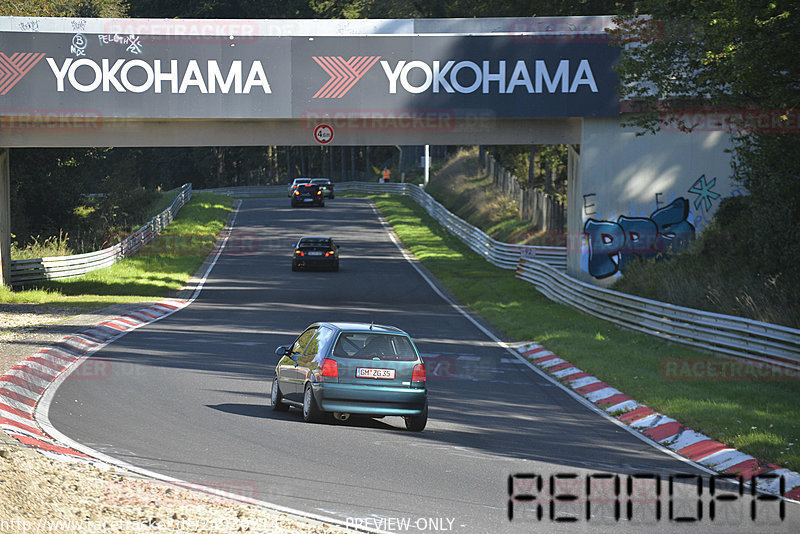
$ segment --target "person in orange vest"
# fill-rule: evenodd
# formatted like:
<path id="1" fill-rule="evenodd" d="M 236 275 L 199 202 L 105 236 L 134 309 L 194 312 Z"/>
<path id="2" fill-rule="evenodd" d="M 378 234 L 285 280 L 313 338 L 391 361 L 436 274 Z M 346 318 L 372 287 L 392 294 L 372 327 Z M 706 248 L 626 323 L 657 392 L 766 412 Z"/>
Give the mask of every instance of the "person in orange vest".
<path id="1" fill-rule="evenodd" d="M 385 167 L 382 172 L 381 183 L 388 183 L 391 175 L 391 171 L 390 169 Z"/>

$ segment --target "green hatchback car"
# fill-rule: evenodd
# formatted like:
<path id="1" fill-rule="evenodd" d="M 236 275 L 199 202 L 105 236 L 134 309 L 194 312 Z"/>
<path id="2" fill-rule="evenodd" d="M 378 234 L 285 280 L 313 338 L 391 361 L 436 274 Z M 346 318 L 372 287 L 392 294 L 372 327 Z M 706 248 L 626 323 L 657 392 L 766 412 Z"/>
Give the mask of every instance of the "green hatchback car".
<path id="1" fill-rule="evenodd" d="M 399 416 L 404 419 L 406 428 L 413 431 L 422 431 L 427 424 L 428 405 L 425 365 L 409 335 L 398 328 L 362 323 L 321 322 L 310 325 L 292 344 L 278 347 L 275 353 L 281 358 L 276 367 L 271 389 L 272 410 L 285 411 L 291 406 L 302 408 L 304 421 L 316 422 L 330 416 L 344 422 L 352 415 L 372 417 Z"/>

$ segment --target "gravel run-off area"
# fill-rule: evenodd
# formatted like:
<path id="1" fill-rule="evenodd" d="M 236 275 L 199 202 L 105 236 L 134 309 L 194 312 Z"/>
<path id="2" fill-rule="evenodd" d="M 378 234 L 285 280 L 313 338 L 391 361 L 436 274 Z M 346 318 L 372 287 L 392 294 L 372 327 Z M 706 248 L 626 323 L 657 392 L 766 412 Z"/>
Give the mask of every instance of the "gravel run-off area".
<path id="1" fill-rule="evenodd" d="M 55 459 L 21 443 L 0 430 L 0 534 L 34 533 L 146 533 L 169 532 L 192 533 L 333 533 L 348 532 L 344 528 L 262 507 L 234 502 L 221 496 L 148 480 L 104 465 Z M 147 303 L 112 306 L 92 313 L 83 313 L 79 310 L 38 304 L 0 304 L 0 375 L 46 346 L 66 336 L 127 312 L 144 307 Z"/>

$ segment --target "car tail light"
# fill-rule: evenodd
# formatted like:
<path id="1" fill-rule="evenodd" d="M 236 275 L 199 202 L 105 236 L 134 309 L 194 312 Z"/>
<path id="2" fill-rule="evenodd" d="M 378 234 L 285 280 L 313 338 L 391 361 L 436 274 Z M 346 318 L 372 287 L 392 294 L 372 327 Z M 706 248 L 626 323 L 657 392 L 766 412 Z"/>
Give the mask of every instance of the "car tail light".
<path id="1" fill-rule="evenodd" d="M 317 191 L 317 195 L 321 195 L 322 193 L 322 191 Z"/>
<path id="2" fill-rule="evenodd" d="M 416 364 L 413 370 L 412 377 L 412 382 L 426 382 L 426 373 L 424 364 Z"/>
<path id="3" fill-rule="evenodd" d="M 299 190 L 296 189 L 294 192 L 294 194 L 299 196 L 300 193 Z"/>
<path id="4" fill-rule="evenodd" d="M 322 376 L 330 378 L 338 378 L 338 365 L 336 361 L 331 359 L 326 359 L 323 364 L 322 369 Z"/>
<path id="5" fill-rule="evenodd" d="M 325 254 L 326 257 L 333 256 L 335 253 L 335 251 L 327 251 Z"/>
<path id="6" fill-rule="evenodd" d="M 304 252 L 299 250 L 295 252 L 295 254 L 300 256 L 304 256 Z"/>

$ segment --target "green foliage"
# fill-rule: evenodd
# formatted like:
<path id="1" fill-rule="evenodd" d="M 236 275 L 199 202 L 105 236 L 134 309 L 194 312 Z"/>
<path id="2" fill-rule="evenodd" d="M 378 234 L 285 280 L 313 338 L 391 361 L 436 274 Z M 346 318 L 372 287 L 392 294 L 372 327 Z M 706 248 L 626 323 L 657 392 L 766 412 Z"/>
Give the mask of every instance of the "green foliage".
<path id="1" fill-rule="evenodd" d="M 11 258 L 15 260 L 18 259 L 29 259 L 59 256 L 65 256 L 73 254 L 73 250 L 69 246 L 68 234 L 61 233 L 57 236 L 53 236 L 43 239 L 40 237 L 35 237 L 23 248 L 19 248 L 12 241 L 11 250 Z"/>
<path id="2" fill-rule="evenodd" d="M 489 151 L 494 157 L 496 161 L 510 172 L 522 180 L 527 180 L 528 175 L 529 157 L 529 147 L 525 145 L 496 145 L 487 147 Z"/>
<path id="3" fill-rule="evenodd" d="M 44 303 L 89 309 L 96 309 L 113 303 L 138 301 L 162 297 L 180 289 L 202 264 L 213 247 L 230 211 L 230 198 L 220 195 L 196 194 L 188 204 L 183 207 L 174 221 L 156 239 L 133 256 L 124 259 L 110 267 L 95 271 L 78 278 L 42 283 L 40 287 L 12 290 L 7 287 L 0 287 L 0 302 L 22 302 Z"/>
<path id="4" fill-rule="evenodd" d="M 519 208 L 513 199 L 504 195 L 493 185 L 491 177 L 480 168 L 477 147 L 470 147 L 461 149 L 435 170 L 426 191 L 450 211 L 485 232 L 491 237 L 499 241 L 526 244 L 562 245 L 563 236 L 548 235 L 537 231 L 534 224 L 529 221 L 521 220 Z"/>
<path id="5" fill-rule="evenodd" d="M 179 0 L 167 2 L 160 0 L 130 0 L 129 14 L 133 17 L 178 18 L 252 19 L 299 18 L 310 18 L 312 13 L 307 0 L 260 0 L 256 1 L 230 0 Z"/>
<path id="6" fill-rule="evenodd" d="M 760 0 L 744 2 L 733 0 L 644 0 L 638 4 L 638 12 L 650 15 L 651 19 L 645 20 L 631 16 L 618 16 L 619 30 L 612 32 L 624 49 L 618 68 L 621 97 L 635 101 L 642 113 L 629 122 L 651 132 L 657 130 L 661 119 L 691 129 L 681 118 L 681 111 L 688 109 L 755 109 L 776 111 L 797 109 L 800 98 L 796 83 L 800 76 L 800 61 L 796 52 L 800 47 L 799 14 L 794 0 Z"/>
<path id="7" fill-rule="evenodd" d="M 758 270 L 768 276 L 784 276 L 800 288 L 800 273 L 796 267 L 800 262 L 800 235 L 797 231 L 800 226 L 800 195 L 797 188 L 800 183 L 800 134 L 760 134 L 740 139 L 737 148 L 737 177 L 751 194 L 740 202 L 744 204 L 736 214 L 726 214 L 731 223 L 726 225 L 739 230 L 736 236 L 747 244 L 747 256 Z"/>
<path id="8" fill-rule="evenodd" d="M 431 0 L 425 1 L 403 0 L 310 0 L 309 4 L 316 15 L 322 18 L 392 18 L 511 17 L 600 15 L 631 11 L 633 2 L 606 0 L 580 0 L 568 2 L 556 0 L 485 0 L 479 3 L 472 0 Z"/>
<path id="9" fill-rule="evenodd" d="M 797 189 L 799 172 L 800 146 L 797 135 L 760 134 L 739 138 L 737 146 L 737 179 L 749 190 L 749 195 L 725 199 L 720 205 L 713 222 L 686 252 L 678 255 L 668 262 L 651 262 L 628 269 L 613 288 L 642 296 L 675 304 L 800 328 L 800 245 L 800 196 Z"/>
<path id="10" fill-rule="evenodd" d="M 76 17 L 95 18 L 122 17 L 126 16 L 127 6 L 126 0 L 0 0 L 0 15 L 54 17 Z"/>
<path id="11" fill-rule="evenodd" d="M 428 269 L 453 293 L 460 303 L 475 311 L 511 340 L 537 341 L 560 356 L 626 394 L 700 432 L 762 460 L 797 470 L 800 466 L 800 447 L 796 447 L 800 416 L 800 409 L 794 400 L 800 391 L 797 381 L 697 380 L 684 380 L 666 377 L 663 368 L 665 361 L 707 357 L 718 366 L 724 360 L 642 334 L 618 328 L 604 321 L 547 299 L 530 284 L 514 278 L 514 273 L 494 267 L 472 251 L 429 216 L 412 199 L 405 197 L 379 197 L 376 202 L 403 242 Z"/>
<path id="12" fill-rule="evenodd" d="M 568 150 L 567 145 L 496 145 L 487 147 L 495 159 L 499 163 L 516 177 L 523 188 L 531 188 L 538 189 L 557 198 L 564 203 L 567 191 L 567 180 Z M 535 154 L 532 169 L 531 168 L 531 154 Z"/>
<path id="13" fill-rule="evenodd" d="M 625 45 L 618 68 L 623 98 L 632 99 L 642 113 L 629 116 L 628 124 L 653 133 L 666 123 L 690 132 L 695 125 L 684 120 L 695 112 L 732 111 L 762 111 L 775 117 L 774 127 L 789 123 L 789 116 L 796 116 L 800 102 L 797 81 L 800 77 L 800 14 L 794 1 L 677 0 L 668 2 L 645 0 L 639 4 L 640 12 L 652 15 L 651 20 L 619 16 L 616 37 Z M 800 224 L 800 196 L 796 190 L 800 173 L 800 136 L 796 133 L 772 133 L 743 130 L 735 139 L 734 161 L 737 166 L 733 177 L 750 192 L 746 197 L 729 199 L 721 204 L 714 223 L 691 251 L 662 266 L 653 263 L 628 271 L 618 287 L 653 299 L 672 294 L 674 303 L 798 326 L 800 317 L 796 304 L 800 295 L 800 238 L 796 230 Z"/>

